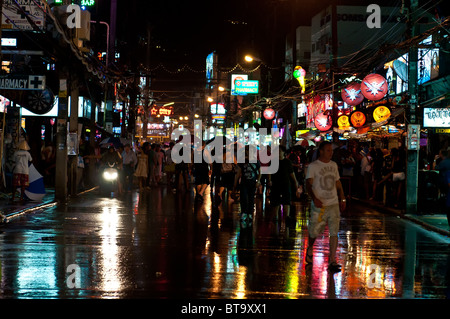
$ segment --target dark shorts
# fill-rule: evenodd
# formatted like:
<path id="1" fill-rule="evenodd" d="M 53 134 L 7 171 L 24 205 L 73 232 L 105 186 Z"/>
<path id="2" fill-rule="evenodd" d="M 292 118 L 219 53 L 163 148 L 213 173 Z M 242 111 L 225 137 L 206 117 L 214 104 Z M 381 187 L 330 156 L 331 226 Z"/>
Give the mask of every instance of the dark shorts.
<path id="1" fill-rule="evenodd" d="M 271 205 L 275 206 L 282 205 L 290 205 L 291 203 L 291 193 L 290 189 L 281 189 L 278 187 L 272 187 L 270 193 L 270 201 Z"/>
<path id="2" fill-rule="evenodd" d="M 29 175 L 25 174 L 13 174 L 13 180 L 12 185 L 15 187 L 19 186 L 23 186 L 28 187 L 29 185 Z"/>
<path id="3" fill-rule="evenodd" d="M 193 177 L 195 177 L 195 185 L 201 185 L 205 184 L 209 185 L 210 183 L 209 174 L 207 173 L 199 173 L 201 174 L 197 174 Z"/>
<path id="4" fill-rule="evenodd" d="M 232 173 L 225 173 L 221 175 L 220 176 L 220 186 L 226 188 L 230 190 L 231 189 L 234 187 L 235 176 L 234 172 L 230 172 Z"/>

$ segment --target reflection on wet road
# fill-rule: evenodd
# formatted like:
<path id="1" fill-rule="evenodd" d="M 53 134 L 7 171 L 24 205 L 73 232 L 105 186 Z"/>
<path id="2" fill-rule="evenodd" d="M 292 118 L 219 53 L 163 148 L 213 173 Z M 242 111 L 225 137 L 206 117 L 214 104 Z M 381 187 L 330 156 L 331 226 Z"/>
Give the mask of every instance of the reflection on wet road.
<path id="1" fill-rule="evenodd" d="M 118 199 L 102 197 L 95 193 L 88 193 L 66 205 L 61 205 L 23 217 L 0 228 L 0 295 L 5 298 L 239 298 L 450 298 L 450 266 L 449 239 L 423 229 L 409 222 L 353 204 L 342 216 L 338 250 L 338 262 L 343 266 L 342 272 L 330 275 L 328 271 L 328 240 L 325 235 L 317 239 L 314 250 L 314 262 L 310 266 L 304 262 L 308 240 L 307 223 L 309 209 L 299 202 L 295 202 L 296 222 L 287 224 L 283 216 L 276 216 L 262 198 L 257 198 L 257 211 L 253 227 L 242 228 L 238 218 L 239 204 L 225 203 L 216 209 L 208 198 L 203 205 L 194 204 L 192 193 L 174 194 L 162 186 L 142 194 L 130 193 Z"/>

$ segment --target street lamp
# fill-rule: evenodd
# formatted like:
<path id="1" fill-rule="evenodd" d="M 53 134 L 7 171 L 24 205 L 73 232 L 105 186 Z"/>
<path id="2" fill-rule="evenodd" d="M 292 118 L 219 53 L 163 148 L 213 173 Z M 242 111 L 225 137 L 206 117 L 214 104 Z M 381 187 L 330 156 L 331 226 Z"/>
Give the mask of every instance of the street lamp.
<path id="1" fill-rule="evenodd" d="M 244 59 L 245 59 L 245 61 L 249 62 L 253 62 L 254 58 L 251 56 L 250 55 L 246 55 Z"/>

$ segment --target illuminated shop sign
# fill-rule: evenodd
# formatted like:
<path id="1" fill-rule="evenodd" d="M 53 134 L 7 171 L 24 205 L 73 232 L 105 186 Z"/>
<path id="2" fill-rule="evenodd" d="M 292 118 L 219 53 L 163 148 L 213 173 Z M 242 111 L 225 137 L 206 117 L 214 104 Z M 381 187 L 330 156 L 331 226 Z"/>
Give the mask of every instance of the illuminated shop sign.
<path id="1" fill-rule="evenodd" d="M 434 127 L 445 128 L 450 127 L 450 109 L 446 108 L 424 108 L 423 119 L 423 126 L 426 127 Z"/>
<path id="2" fill-rule="evenodd" d="M 351 113 L 350 117 L 350 121 L 353 127 L 358 128 L 363 126 L 366 122 L 366 116 L 363 112 L 359 111 L 355 111 Z"/>
<path id="3" fill-rule="evenodd" d="M 386 106 L 377 106 L 379 107 L 375 107 L 372 114 L 375 121 L 376 122 L 381 122 L 386 120 L 391 116 L 391 112 L 389 108 Z"/>
<path id="4" fill-rule="evenodd" d="M 232 74 L 231 77 L 231 95 L 247 95 L 244 93 L 237 94 L 235 90 L 235 86 L 236 82 L 246 80 L 248 80 L 248 75 L 244 74 Z"/>
<path id="5" fill-rule="evenodd" d="M 245 94 L 258 94 L 259 90 L 259 81 L 255 80 L 239 80 L 235 82 L 235 90 L 236 94 L 240 95 Z"/>

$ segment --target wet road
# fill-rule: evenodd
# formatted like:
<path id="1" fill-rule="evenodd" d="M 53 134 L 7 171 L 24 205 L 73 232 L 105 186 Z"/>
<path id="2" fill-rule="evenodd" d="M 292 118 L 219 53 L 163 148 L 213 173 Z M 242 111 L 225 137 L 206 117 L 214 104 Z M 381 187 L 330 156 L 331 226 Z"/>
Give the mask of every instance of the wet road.
<path id="1" fill-rule="evenodd" d="M 193 194 L 175 194 L 160 186 L 142 195 L 136 192 L 127 194 L 120 198 L 106 198 L 92 192 L 72 200 L 66 205 L 60 205 L 22 217 L 0 228 L 0 297 L 6 298 L 266 298 L 450 298 L 450 239 L 422 229 L 410 222 L 353 204 L 342 216 L 338 250 L 338 262 L 343 265 L 342 272 L 331 275 L 327 272 L 328 240 L 326 236 L 318 238 L 315 245 L 313 266 L 306 266 L 304 260 L 308 239 L 307 224 L 308 208 L 296 203 L 296 223 L 286 225 L 283 218 L 276 218 L 262 199 L 257 199 L 257 213 L 253 227 L 242 229 L 238 217 L 238 204 L 224 203 L 219 209 L 213 208 L 209 199 L 202 205 L 194 205 Z"/>

